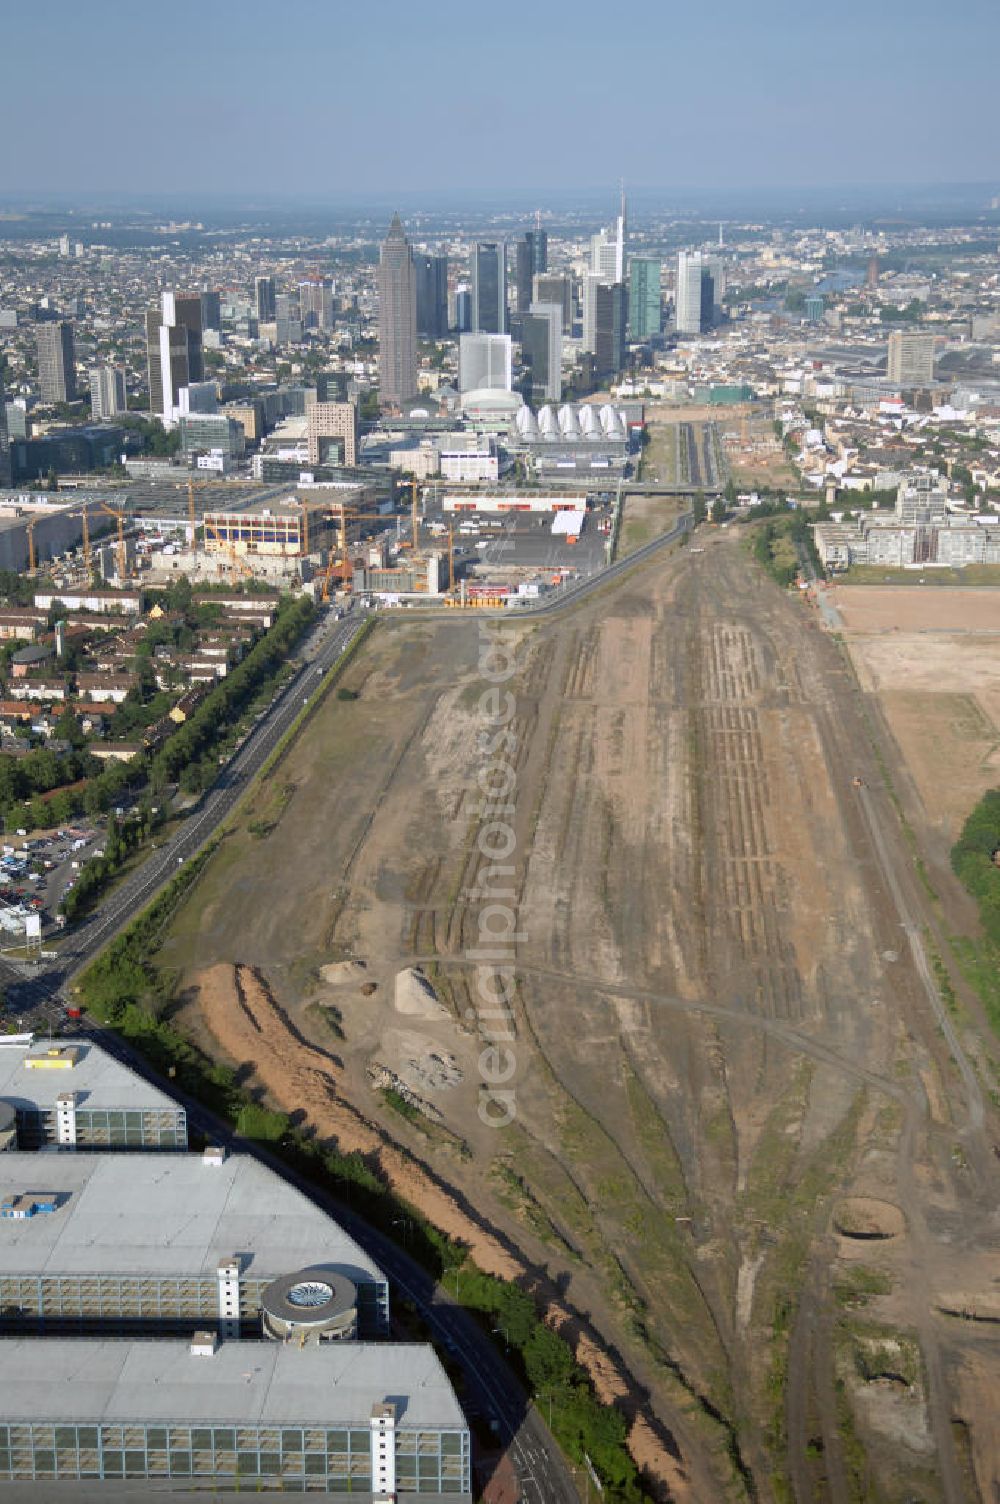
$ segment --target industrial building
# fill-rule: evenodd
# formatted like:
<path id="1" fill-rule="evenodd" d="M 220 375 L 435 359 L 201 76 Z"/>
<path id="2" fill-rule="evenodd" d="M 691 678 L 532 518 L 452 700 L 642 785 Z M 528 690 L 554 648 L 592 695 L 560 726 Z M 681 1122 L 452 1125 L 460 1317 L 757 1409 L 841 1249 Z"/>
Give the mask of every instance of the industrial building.
<path id="1" fill-rule="evenodd" d="M 521 493 L 503 492 L 454 493 L 450 492 L 442 495 L 441 504 L 443 512 L 468 513 L 521 513 L 548 514 L 562 510 L 575 511 L 585 511 L 587 505 L 586 496 L 560 492 L 552 493 L 530 492 Z"/>
<path id="2" fill-rule="evenodd" d="M 0 1036 L 0 1149 L 32 1149 L 54 1144 L 63 1149 L 182 1150 L 189 1146 L 186 1109 L 93 1043 L 83 1039 L 63 1039 L 56 1043 L 33 1043 L 23 1036 Z"/>
<path id="3" fill-rule="evenodd" d="M 229 1490 L 333 1493 L 366 1502 L 411 1498 L 431 1504 L 472 1499 L 470 1434 L 457 1398 L 430 1345 L 345 1344 L 322 1347 L 256 1343 L 250 1357 L 244 1344 L 216 1344 L 206 1333 L 188 1341 L 0 1340 L 0 1480 L 50 1481 L 63 1480 L 182 1480 L 173 1487 L 214 1485 Z"/>
<path id="4" fill-rule="evenodd" d="M 4 1195 L 43 1203 L 21 1206 L 22 1216 L 4 1213 L 0 1253 L 0 1328 L 8 1332 L 44 1330 L 83 1334 L 99 1331 L 157 1336 L 207 1327 L 228 1340 L 268 1335 L 309 1340 L 382 1337 L 388 1333 L 389 1299 L 386 1277 L 354 1240 L 298 1190 L 252 1158 L 209 1149 L 203 1153 L 92 1153 L 79 1149 L 74 1153 L 46 1155 L 12 1149 L 2 1157 Z M 290 1289 L 328 1286 L 338 1301 L 327 1312 L 317 1311 L 308 1292 L 300 1297 L 303 1320 L 299 1325 L 286 1314 Z"/>

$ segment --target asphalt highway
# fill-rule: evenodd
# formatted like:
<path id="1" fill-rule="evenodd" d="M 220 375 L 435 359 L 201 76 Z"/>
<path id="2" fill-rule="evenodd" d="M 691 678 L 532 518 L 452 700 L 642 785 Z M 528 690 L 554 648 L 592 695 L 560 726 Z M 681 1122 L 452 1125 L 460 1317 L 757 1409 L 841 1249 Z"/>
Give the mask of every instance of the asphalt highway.
<path id="1" fill-rule="evenodd" d="M 299 652 L 300 666 L 247 736 L 235 756 L 181 827 L 67 936 L 54 959 L 27 967 L 0 959 L 0 981 L 13 1013 L 36 1031 L 65 1024 L 65 988 L 73 975 L 139 912 L 184 864 L 207 843 L 264 765 L 326 673 L 359 634 L 369 613 L 354 607 L 339 621 L 329 612 L 314 627 Z M 413 1301 L 438 1343 L 460 1363 L 480 1413 L 494 1421 L 517 1474 L 524 1504 L 577 1504 L 580 1497 L 569 1468 L 549 1432 L 490 1341 L 453 1296 L 436 1283 L 403 1249 L 338 1204 L 334 1214 L 378 1261 L 398 1291 Z M 651 557 L 692 527 L 687 513 L 668 531 L 607 568 L 562 587 L 537 604 L 518 611 L 517 616 L 551 615 L 576 603 Z M 144 1075 L 148 1068 L 112 1032 L 93 1030 L 101 1045 Z M 189 1119 L 220 1138 L 230 1138 L 229 1129 L 197 1103 L 188 1102 Z M 302 1181 L 300 1187 L 315 1199 L 323 1199 L 314 1187 Z M 275 1168 L 288 1177 L 288 1167 L 275 1161 Z M 470 621 L 483 613 L 469 613 Z"/>

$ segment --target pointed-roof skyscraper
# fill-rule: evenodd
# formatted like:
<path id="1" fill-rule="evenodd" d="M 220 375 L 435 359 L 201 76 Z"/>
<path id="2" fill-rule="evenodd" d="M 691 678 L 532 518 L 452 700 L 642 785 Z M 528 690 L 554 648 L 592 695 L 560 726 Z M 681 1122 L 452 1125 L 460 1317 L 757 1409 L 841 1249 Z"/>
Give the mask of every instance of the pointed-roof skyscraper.
<path id="1" fill-rule="evenodd" d="M 388 234 L 381 247 L 378 275 L 380 399 L 383 405 L 397 405 L 416 395 L 417 381 L 416 282 L 412 253 L 397 212 L 393 217 Z"/>

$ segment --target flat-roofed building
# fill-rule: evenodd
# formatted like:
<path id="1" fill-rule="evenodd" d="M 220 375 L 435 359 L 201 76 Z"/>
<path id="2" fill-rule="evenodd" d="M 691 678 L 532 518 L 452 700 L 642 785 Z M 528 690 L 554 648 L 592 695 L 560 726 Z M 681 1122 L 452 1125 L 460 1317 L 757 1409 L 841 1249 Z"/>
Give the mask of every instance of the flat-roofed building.
<path id="1" fill-rule="evenodd" d="M 259 555 L 290 558 L 306 556 L 331 546 L 334 540 L 334 525 L 329 502 L 292 497 L 283 501 L 230 512 L 206 512 L 204 519 L 204 546 L 207 552 L 234 551 L 239 555 Z"/>
<path id="2" fill-rule="evenodd" d="M 357 407 L 351 402 L 327 402 L 316 401 L 306 411 L 308 455 L 310 465 L 337 464 L 354 467 L 357 462 Z"/>
<path id="3" fill-rule="evenodd" d="M 6 1329 L 84 1332 L 102 1328 L 159 1335 L 207 1326 L 228 1338 L 261 1336 L 266 1302 L 295 1284 L 330 1286 L 329 1308 L 322 1331 L 303 1320 L 305 1338 L 375 1337 L 388 1333 L 388 1282 L 379 1267 L 337 1223 L 297 1189 L 248 1155 L 143 1153 L 43 1155 L 15 1149 L 1 1159 L 5 1195 L 40 1194 L 40 1186 L 56 1207 L 6 1222 L 0 1244 L 0 1304 Z M 347 1308 L 341 1280 L 354 1292 Z M 306 1302 L 303 1317 L 314 1312 Z"/>
<path id="4" fill-rule="evenodd" d="M 210 1335 L 198 1333 L 188 1341 L 0 1340 L 0 1480 L 35 1481 L 42 1499 L 73 1488 L 70 1480 L 161 1480 L 164 1488 L 278 1489 L 349 1496 L 368 1503 L 403 1498 L 434 1504 L 472 1499 L 470 1432 L 448 1378 L 430 1345 L 390 1344 L 297 1345 L 272 1343 L 215 1345 Z"/>
<path id="5" fill-rule="evenodd" d="M 13 1115 L 16 1147 L 26 1150 L 54 1144 L 65 1149 L 182 1150 L 188 1147 L 187 1115 L 183 1106 L 89 1040 L 64 1038 L 56 1042 L 12 1042 L 0 1035 L 0 1114 L 6 1106 Z"/>

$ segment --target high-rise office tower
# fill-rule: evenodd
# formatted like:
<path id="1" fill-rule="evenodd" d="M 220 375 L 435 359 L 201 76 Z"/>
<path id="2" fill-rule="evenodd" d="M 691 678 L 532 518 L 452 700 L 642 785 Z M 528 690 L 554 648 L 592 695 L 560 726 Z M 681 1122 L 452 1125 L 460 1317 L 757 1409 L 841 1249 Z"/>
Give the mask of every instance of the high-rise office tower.
<path id="1" fill-rule="evenodd" d="M 455 314 L 453 326 L 459 334 L 469 332 L 471 328 L 472 316 L 472 303 L 471 292 L 468 286 L 462 285 L 455 290 Z"/>
<path id="2" fill-rule="evenodd" d="M 459 336 L 459 384 L 461 392 L 485 389 L 512 390 L 512 341 L 510 335 L 483 333 L 470 333 Z"/>
<path id="3" fill-rule="evenodd" d="M 518 314 L 527 314 L 532 300 L 532 250 L 525 236 L 515 243 L 514 283 L 515 291 L 515 307 Z"/>
<path id="4" fill-rule="evenodd" d="M 725 290 L 723 258 L 698 252 L 681 251 L 678 256 L 677 282 L 675 300 L 675 328 L 682 333 L 698 333 L 710 327 Z"/>
<path id="5" fill-rule="evenodd" d="M 448 255 L 414 254 L 414 261 L 416 296 L 416 318 L 418 335 L 430 339 L 442 339 L 448 336 Z"/>
<path id="6" fill-rule="evenodd" d="M 379 373 L 380 399 L 383 405 L 398 404 L 414 396 L 417 390 L 417 323 L 415 273 L 412 254 L 398 214 L 394 214 L 387 237 L 382 244 L 378 271 Z"/>
<path id="7" fill-rule="evenodd" d="M 600 380 L 613 376 L 622 370 L 625 356 L 628 298 L 626 287 L 621 283 L 608 284 L 602 282 L 597 285 L 594 296 L 594 340 L 593 349 L 595 374 Z"/>
<path id="8" fill-rule="evenodd" d="M 661 264 L 659 260 L 645 257 L 633 257 L 629 264 L 629 326 L 632 339 L 642 340 L 657 336 L 661 330 Z"/>
<path id="9" fill-rule="evenodd" d="M 202 331 L 210 329 L 216 331 L 221 330 L 221 297 L 218 291 L 203 290 L 200 296 L 201 308 L 201 325 Z"/>
<path id="10" fill-rule="evenodd" d="M 543 304 L 559 304 L 562 308 L 562 324 L 564 333 L 569 334 L 572 328 L 573 316 L 572 279 L 568 276 L 549 273 L 537 273 L 533 278 L 533 302 Z"/>
<path id="11" fill-rule="evenodd" d="M 562 304 L 533 303 L 530 312 L 520 318 L 522 360 L 531 370 L 532 398 L 542 401 L 560 401 L 562 394 Z"/>
<path id="12" fill-rule="evenodd" d="M 275 280 L 273 276 L 262 275 L 255 278 L 255 289 L 256 315 L 258 322 L 270 323 L 275 321 L 276 306 L 275 301 L 276 297 Z"/>
<path id="13" fill-rule="evenodd" d="M 582 349 L 593 354 L 595 350 L 596 308 L 596 290 L 601 284 L 608 285 L 601 273 L 592 271 L 584 274 L 581 291 L 582 309 Z"/>
<path id="14" fill-rule="evenodd" d="M 44 403 L 72 402 L 76 399 L 75 355 L 72 325 L 64 321 L 40 324 L 36 331 L 36 342 L 41 398 Z"/>
<path id="15" fill-rule="evenodd" d="M 303 328 L 308 329 L 330 330 L 333 326 L 333 289 L 329 280 L 321 278 L 315 278 L 299 283 L 299 297 L 300 315 Z"/>
<path id="16" fill-rule="evenodd" d="M 126 411 L 127 405 L 124 373 L 119 367 L 96 365 L 89 369 L 89 381 L 92 415 L 96 420 L 104 421 Z"/>
<path id="17" fill-rule="evenodd" d="M 934 334 L 897 330 L 889 334 L 888 349 L 888 376 L 890 380 L 904 386 L 923 386 L 931 384 L 934 379 Z"/>
<path id="18" fill-rule="evenodd" d="M 505 241 L 477 243 L 473 248 L 472 261 L 472 332 L 503 334 L 508 330 L 507 296 L 507 266 Z"/>
<path id="19" fill-rule="evenodd" d="M 598 274 L 606 284 L 624 283 L 626 275 L 626 250 L 627 228 L 625 195 L 622 189 L 619 214 L 612 225 L 601 230 L 591 238 L 591 272 Z"/>
<path id="20" fill-rule="evenodd" d="M 532 261 L 532 275 L 544 274 L 548 269 L 547 238 L 547 232 L 536 225 L 536 229 L 526 232 L 525 239 L 531 247 Z"/>
<path id="21" fill-rule="evenodd" d="M 10 486 L 12 478 L 11 472 L 10 449 L 2 366 L 0 366 L 0 486 Z"/>
<path id="22" fill-rule="evenodd" d="M 168 291 L 162 294 L 161 308 L 146 311 L 147 358 L 151 414 L 160 416 L 165 424 L 173 424 L 180 403 L 179 392 L 184 388 L 203 379 L 201 320 L 201 294 L 184 294 Z"/>

